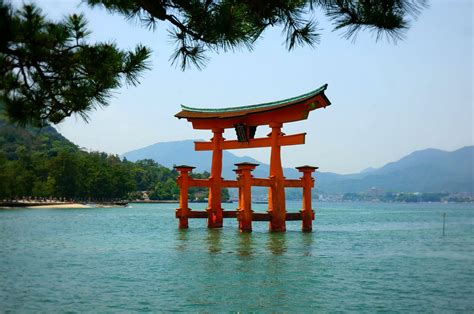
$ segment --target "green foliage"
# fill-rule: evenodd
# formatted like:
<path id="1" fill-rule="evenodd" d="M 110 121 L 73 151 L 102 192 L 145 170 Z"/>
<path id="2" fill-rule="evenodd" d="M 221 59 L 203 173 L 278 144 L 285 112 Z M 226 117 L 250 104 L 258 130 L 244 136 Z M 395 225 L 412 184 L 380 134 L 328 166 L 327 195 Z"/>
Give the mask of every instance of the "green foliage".
<path id="1" fill-rule="evenodd" d="M 124 84 L 135 85 L 139 83 L 139 77 L 144 70 L 148 69 L 147 60 L 150 56 L 150 49 L 139 45 L 132 51 L 119 50 L 114 43 L 86 43 L 90 33 L 84 16 L 73 14 L 58 22 L 49 21 L 35 4 L 26 4 L 15 10 L 5 0 L 0 0 L 0 102 L 4 102 L 6 111 L 11 120 L 20 124 L 42 126 L 52 123 L 56 124 L 73 114 L 77 114 L 87 121 L 89 112 L 99 107 L 107 106 L 112 92 Z M 355 38 L 359 31 L 365 29 L 375 31 L 377 40 L 385 35 L 395 40 L 402 38 L 409 25 L 409 16 L 416 17 L 426 5 L 426 0 L 283 0 L 260 1 L 238 0 L 206 0 L 194 1 L 172 0 L 87 0 L 88 5 L 104 7 L 109 11 L 124 15 L 128 19 L 139 19 L 147 28 L 154 28 L 159 20 L 170 25 L 169 34 L 176 47 L 170 59 L 172 63 L 178 63 L 183 70 L 192 65 L 201 68 L 207 61 L 206 52 L 210 50 L 219 52 L 242 48 L 253 49 L 255 42 L 268 27 L 282 27 L 287 48 L 291 50 L 300 45 L 316 46 L 320 39 L 316 11 L 323 11 L 333 22 L 335 30 L 343 30 L 346 38 Z"/>
<path id="2" fill-rule="evenodd" d="M 189 199 L 192 200 L 201 202 L 205 201 L 208 197 L 208 189 L 203 187 L 191 187 L 189 190 Z M 206 179 L 210 177 L 210 173 L 206 171 L 205 170 L 202 174 L 198 173 L 191 173 L 191 177 L 197 179 Z"/>
<path id="3" fill-rule="evenodd" d="M 135 190 L 136 185 L 130 173 L 132 164 L 123 162 L 116 156 L 100 153 L 89 153 L 78 150 L 70 150 L 66 142 L 62 147 L 34 151 L 30 147 L 20 146 L 10 159 L 0 158 L 0 198 L 13 198 L 26 196 L 41 197 L 56 197 L 70 199 L 110 200 L 124 198 L 128 193 Z M 5 156 L 3 150 L 1 156 Z M 0 138 L 4 135 L 0 133 Z"/>
<path id="4" fill-rule="evenodd" d="M 403 39 L 405 32 L 409 26 L 409 22 L 407 16 L 411 16 L 415 18 L 420 14 L 421 10 L 427 6 L 427 1 L 421 0 L 357 0 L 353 1 L 347 0 L 333 0 L 325 1 L 314 1 L 320 3 L 325 9 L 327 15 L 331 18 L 334 23 L 336 31 L 342 29 L 346 38 L 355 38 L 358 32 L 365 29 L 375 32 L 377 41 L 385 35 L 390 39 L 396 40 Z"/>
<path id="5" fill-rule="evenodd" d="M 268 27 L 282 27 L 287 48 L 291 50 L 300 44 L 314 46 L 319 43 L 320 36 L 315 15 L 318 10 L 326 14 L 333 22 L 335 30 L 343 29 L 345 38 L 354 38 L 359 30 L 367 29 L 375 31 L 378 39 L 385 35 L 395 40 L 402 38 L 409 24 L 408 16 L 416 17 L 426 5 L 426 0 L 286 0 L 257 1 L 239 0 L 214 0 L 197 1 L 165 0 L 161 1 L 149 0 L 86 0 L 91 5 L 104 7 L 111 12 L 122 14 L 128 19 L 139 19 L 146 28 L 155 28 L 158 21 L 165 22 L 170 25 L 169 33 L 176 46 L 175 50 L 170 59 L 173 63 L 178 62 L 183 70 L 190 65 L 201 67 L 206 63 L 207 59 L 205 54 L 206 50 L 219 51 L 226 51 L 244 47 L 251 50 L 257 40 Z"/>
<path id="6" fill-rule="evenodd" d="M 39 8 L 32 4 L 25 5 L 16 11 L 0 0 L 0 31 L 2 38 L 0 45 L 0 101 L 4 102 L 6 111 L 11 120 L 22 125 L 30 124 L 44 127 L 48 122 L 57 123 L 73 114 L 78 114 L 86 120 L 90 111 L 98 107 L 107 106 L 112 90 L 119 88 L 124 84 L 137 85 L 140 74 L 148 67 L 146 61 L 150 55 L 150 50 L 142 46 L 137 46 L 134 51 L 125 51 L 118 49 L 114 43 L 102 43 L 88 44 L 86 40 L 90 32 L 87 28 L 87 23 L 83 15 L 71 15 L 58 22 L 48 21 Z"/>
<path id="7" fill-rule="evenodd" d="M 158 164 L 152 160 L 141 160 L 134 163 L 126 160 L 122 160 L 117 156 L 99 152 L 90 153 L 82 151 L 75 145 L 63 137 L 53 128 L 49 126 L 39 129 L 30 127 L 22 128 L 6 123 L 0 116 L 0 199 L 6 198 L 29 197 L 53 197 L 80 200 L 90 200 L 101 201 L 119 199 L 142 199 L 142 191 L 148 191 L 150 199 L 159 200 L 177 200 L 179 196 L 179 189 L 176 183 L 178 172 L 173 169 L 169 169 Z M 200 200 L 207 197 L 207 188 L 192 188 L 189 194 L 190 200 Z M 202 174 L 191 174 L 196 178 L 207 178 L 210 174 L 206 172 Z M 223 192 L 223 200 L 228 200 L 228 192 L 225 188 Z"/>
<path id="8" fill-rule="evenodd" d="M 147 190 L 150 190 L 149 198 L 153 200 L 170 200 L 175 199 L 175 200 L 179 198 L 179 189 L 176 183 L 176 181 L 178 174 L 174 169 L 172 170 L 161 166 L 160 172 L 155 174 L 157 175 L 156 180 L 152 181 L 153 186 L 149 186 L 151 187 Z"/>

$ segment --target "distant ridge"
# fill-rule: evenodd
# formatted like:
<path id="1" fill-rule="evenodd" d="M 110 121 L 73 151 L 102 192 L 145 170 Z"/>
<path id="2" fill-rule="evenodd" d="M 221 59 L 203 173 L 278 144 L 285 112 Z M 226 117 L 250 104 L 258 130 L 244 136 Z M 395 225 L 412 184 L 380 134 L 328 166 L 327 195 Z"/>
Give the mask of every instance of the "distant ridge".
<path id="1" fill-rule="evenodd" d="M 18 148 L 27 149 L 25 150 L 44 153 L 55 149 L 67 149 L 71 151 L 78 151 L 79 147 L 67 139 L 57 131 L 54 127 L 47 125 L 40 129 L 35 127 L 30 126 L 20 127 L 10 123 L 2 113 L 1 106 L 0 107 L 0 153 L 5 155 L 7 159 L 17 159 Z"/>
<path id="2" fill-rule="evenodd" d="M 474 193 L 474 146 L 467 146 L 451 152 L 434 149 L 427 149 L 414 152 L 406 156 L 395 162 L 391 162 L 380 168 L 362 172 L 355 177 L 342 176 L 329 182 L 321 182 L 320 188 L 329 193 L 356 192 L 362 192 L 374 187 L 387 191 L 398 192 L 463 192 Z"/>
<path id="3" fill-rule="evenodd" d="M 196 152 L 194 149 L 194 140 L 185 140 L 181 141 L 177 141 L 156 143 L 152 145 L 139 149 L 128 152 L 122 155 L 130 161 L 134 161 L 142 159 L 152 159 L 164 166 L 169 167 L 173 167 L 173 165 L 184 164 L 190 165 L 196 167 L 196 172 L 210 171 L 212 153 L 209 151 L 202 151 Z M 254 176 L 264 177 L 268 176 L 269 169 L 268 165 L 262 163 L 248 156 L 239 157 L 227 151 L 223 151 L 223 177 L 229 179 L 235 178 L 235 174 L 233 171 L 235 163 L 246 162 L 258 163 L 259 165 L 254 172 Z M 286 169 L 285 174 L 290 177 L 294 178 L 298 176 L 298 172 L 294 169 Z"/>
<path id="4" fill-rule="evenodd" d="M 375 187 L 385 191 L 400 192 L 463 192 L 474 193 L 474 146 L 467 146 L 451 152 L 435 149 L 426 149 L 414 152 L 394 162 L 389 163 L 380 168 L 368 168 L 359 173 L 347 175 L 323 172 L 318 172 L 316 176 L 317 181 L 316 186 L 319 191 L 328 194 L 334 194 L 350 192 L 363 192 Z M 175 164 L 188 164 L 196 167 L 197 172 L 210 171 L 211 152 L 194 152 L 194 140 L 179 141 L 158 143 L 121 155 L 131 161 L 142 159 L 152 159 L 167 167 L 171 167 Z M 240 157 L 224 150 L 223 157 L 223 177 L 228 178 L 236 178 L 233 171 L 235 163 L 247 161 L 261 164 L 255 171 L 254 175 L 260 177 L 268 176 L 268 165 L 260 162 L 250 157 Z M 300 174 L 294 169 L 287 167 L 284 171 L 287 178 L 297 178 Z"/>

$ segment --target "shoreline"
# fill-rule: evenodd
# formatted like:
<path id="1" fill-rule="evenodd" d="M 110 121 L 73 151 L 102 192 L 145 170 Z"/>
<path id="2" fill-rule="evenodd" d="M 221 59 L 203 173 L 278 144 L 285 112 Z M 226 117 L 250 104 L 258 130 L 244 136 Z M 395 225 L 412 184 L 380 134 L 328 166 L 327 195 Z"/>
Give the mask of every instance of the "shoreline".
<path id="1" fill-rule="evenodd" d="M 89 203 L 67 202 L 0 202 L 0 210 L 17 209 L 74 209 L 97 208 L 110 208 L 127 207 L 128 204 L 179 204 L 179 200 L 149 200 L 143 201 L 134 200 L 136 201 L 124 202 L 119 202 Z M 474 204 L 474 202 L 388 202 L 369 200 L 360 201 L 338 200 L 321 200 L 313 199 L 314 204 L 321 203 L 368 203 L 372 204 L 376 203 L 403 204 Z M 252 201 L 252 204 L 268 204 L 267 201 Z M 189 203 L 197 204 L 200 203 L 208 203 L 206 202 L 202 202 L 190 201 Z M 221 202 L 224 203 L 237 203 L 234 201 Z"/>
<path id="2" fill-rule="evenodd" d="M 51 204 L 39 205 L 27 206 L 26 208 L 32 209 L 43 208 L 64 208 L 69 209 L 78 208 L 76 209 L 85 208 L 91 208 L 91 206 L 89 205 L 77 203 L 67 203 L 63 204 Z"/>
<path id="3" fill-rule="evenodd" d="M 130 204 L 138 204 L 142 203 L 146 204 L 161 203 L 179 203 L 179 200 L 137 200 L 128 202 Z"/>
<path id="4" fill-rule="evenodd" d="M 46 203 L 48 202 L 40 203 L 13 202 L 11 203 L 0 203 L 0 209 L 25 209 L 48 208 L 91 208 L 91 206 L 85 204 L 77 203 L 60 203 L 56 202 L 52 203 Z"/>
<path id="5" fill-rule="evenodd" d="M 89 203 L 67 202 L 7 202 L 3 203 L 0 203 L 0 209 L 45 209 L 49 208 L 53 209 L 56 208 L 70 209 L 93 208 L 105 208 L 120 207 L 124 207 L 128 205 L 128 203 Z"/>

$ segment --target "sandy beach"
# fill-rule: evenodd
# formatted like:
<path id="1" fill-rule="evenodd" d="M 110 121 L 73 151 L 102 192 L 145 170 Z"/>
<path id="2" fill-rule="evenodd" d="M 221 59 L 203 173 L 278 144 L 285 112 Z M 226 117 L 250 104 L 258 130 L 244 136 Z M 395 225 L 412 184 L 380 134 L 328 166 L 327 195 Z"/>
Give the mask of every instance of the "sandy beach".
<path id="1" fill-rule="evenodd" d="M 59 204 L 43 205 L 29 206 L 25 208 L 89 208 L 92 206 L 76 203 L 67 203 L 65 204 Z"/>
<path id="2" fill-rule="evenodd" d="M 92 208 L 106 208 L 121 207 L 125 207 L 127 204 L 119 204 L 103 203 L 105 204 L 97 203 L 86 204 L 78 203 L 43 203 L 45 204 L 37 203 L 33 203 L 29 204 L 27 203 L 19 202 L 17 203 L 0 203 L 0 209 L 5 209 L 26 208 L 31 209 L 50 208 L 69 209 Z"/>

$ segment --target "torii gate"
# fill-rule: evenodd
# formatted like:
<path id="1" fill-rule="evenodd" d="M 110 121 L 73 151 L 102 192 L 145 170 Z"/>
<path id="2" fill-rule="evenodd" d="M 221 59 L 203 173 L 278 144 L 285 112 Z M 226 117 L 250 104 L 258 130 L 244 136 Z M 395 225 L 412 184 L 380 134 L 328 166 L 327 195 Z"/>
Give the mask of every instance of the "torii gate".
<path id="1" fill-rule="evenodd" d="M 177 210 L 176 217 L 180 219 L 179 228 L 188 228 L 188 218 L 208 218 L 208 228 L 220 228 L 223 224 L 223 218 L 238 218 L 240 231 L 251 231 L 252 220 L 270 221 L 270 231 L 286 231 L 286 220 L 303 220 L 303 231 L 311 231 L 314 218 L 314 213 L 311 206 L 311 188 L 315 185 L 311 173 L 315 171 L 317 167 L 308 166 L 296 167 L 303 175 L 300 180 L 287 180 L 284 176 L 281 161 L 281 146 L 304 144 L 306 133 L 286 135 L 280 131 L 284 123 L 307 119 L 310 111 L 320 108 L 324 108 L 331 104 L 324 93 L 328 84 L 303 95 L 279 101 L 249 106 L 218 109 L 206 109 L 183 106 L 181 111 L 174 116 L 178 118 L 186 118 L 192 125 L 194 129 L 207 129 L 212 131 L 213 136 L 210 142 L 195 142 L 195 151 L 212 150 L 212 165 L 209 179 L 191 179 L 189 173 L 194 167 L 184 165 L 174 167 L 181 173 L 177 180 L 180 187 L 180 206 Z M 238 180 L 223 180 L 222 175 L 222 150 L 230 149 L 257 148 L 260 147 L 271 147 L 270 169 L 269 178 L 263 179 L 253 178 L 251 171 L 258 165 L 249 163 L 235 164 L 238 168 L 234 170 L 237 174 Z M 188 188 L 193 186 L 204 186 L 209 188 L 208 208 L 205 212 L 191 211 L 188 206 Z M 268 203 L 268 213 L 253 213 L 251 209 L 251 186 L 269 186 Z M 301 213 L 287 213 L 285 206 L 285 187 L 303 187 L 303 207 Z M 221 204 L 221 190 L 227 187 L 239 188 L 239 207 L 237 211 L 223 211 Z M 267 138 L 254 138 L 257 126 L 267 125 L 272 129 Z M 237 140 L 225 140 L 222 135 L 226 128 L 234 128 L 237 135 Z"/>

